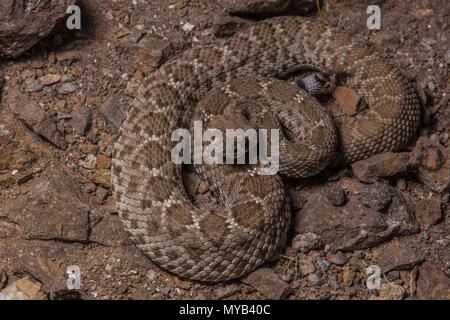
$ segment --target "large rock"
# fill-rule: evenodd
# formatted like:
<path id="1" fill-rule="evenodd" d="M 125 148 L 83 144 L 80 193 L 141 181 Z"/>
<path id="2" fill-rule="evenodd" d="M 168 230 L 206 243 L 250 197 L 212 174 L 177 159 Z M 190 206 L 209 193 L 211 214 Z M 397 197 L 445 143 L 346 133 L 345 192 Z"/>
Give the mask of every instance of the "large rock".
<path id="1" fill-rule="evenodd" d="M 9 276 L 10 283 L 15 276 L 28 276 L 32 279 L 37 281 L 42 285 L 41 290 L 45 295 L 50 294 L 50 298 L 56 295 L 61 296 L 67 289 L 67 266 L 74 264 L 78 264 L 83 270 L 85 263 L 83 252 L 83 248 L 69 243 L 63 243 L 55 241 L 34 241 L 24 240 L 16 238 L 0 241 L 0 263 L 6 263 L 5 270 Z"/>
<path id="2" fill-rule="evenodd" d="M 39 177 L 33 179 L 27 187 L 27 192 L 25 192 L 15 200 L 4 204 L 1 210 L 6 213 L 6 218 L 20 226 L 20 228 L 25 238 L 32 239 L 70 241 L 87 242 L 89 234 L 89 201 L 83 194 L 80 185 L 57 165 L 50 165 L 46 172 Z"/>
<path id="3" fill-rule="evenodd" d="M 367 159 L 358 161 L 352 164 L 352 169 L 355 175 L 361 182 L 370 183 L 376 182 L 380 178 L 389 178 L 406 172 L 415 168 L 415 164 L 410 162 L 410 154 L 406 152 L 400 153 L 385 152 L 380 154 L 375 155 Z"/>
<path id="4" fill-rule="evenodd" d="M 389 186 L 381 184 L 368 186 L 356 184 L 361 188 L 357 194 L 349 195 L 349 200 L 345 205 L 338 207 L 332 204 L 324 192 L 315 192 L 310 195 L 307 202 L 302 210 L 297 211 L 295 218 L 295 232 L 301 234 L 312 232 L 319 236 L 321 241 L 325 244 L 329 244 L 332 248 L 347 251 L 372 247 L 388 240 L 395 236 L 412 234 L 419 232 L 419 227 L 410 208 L 400 192 Z"/>
<path id="5" fill-rule="evenodd" d="M 30 176 L 31 169 L 37 159 L 37 155 L 25 145 L 15 140 L 15 131 L 6 123 L 0 120 L 0 187 L 9 186 L 23 181 L 24 178 Z"/>
<path id="6" fill-rule="evenodd" d="M 415 215 L 418 220 L 427 226 L 433 225 L 441 221 L 442 217 L 442 201 L 438 198 L 431 198 L 427 199 L 421 199 L 416 202 L 415 207 Z"/>
<path id="7" fill-rule="evenodd" d="M 76 0 L 2 0 L 0 3 L 0 57 L 16 57 L 29 49 L 41 39 L 49 35 L 56 23 L 66 16 L 66 11 L 69 6 L 76 3 Z"/>
<path id="8" fill-rule="evenodd" d="M 102 245 L 111 247 L 120 244 L 125 244 L 132 245 L 132 244 L 119 219 L 117 215 L 112 215 L 114 209 L 104 206 L 97 208 L 93 209 L 90 216 L 90 230 L 89 241 L 92 242 L 98 243 Z"/>
<path id="9" fill-rule="evenodd" d="M 283 281 L 279 275 L 272 270 L 268 268 L 260 268 L 249 274 L 249 275 L 241 280 L 243 282 L 250 285 L 267 298 L 273 300 L 284 299 L 292 291 L 288 284 Z"/>
<path id="10" fill-rule="evenodd" d="M 37 158 L 35 154 L 29 149 L 25 146 L 21 145 L 14 139 L 15 133 L 13 129 L 6 123 L 5 123 L 0 120 L 0 171 L 7 170 L 7 171 L 18 170 L 23 170 L 28 169 L 31 165 Z"/>
<path id="11" fill-rule="evenodd" d="M 408 247 L 393 244 L 389 244 L 386 248 L 381 249 L 380 255 L 377 262 L 383 273 L 388 272 L 394 270 L 407 270 L 411 269 L 418 264 L 423 260 L 423 258 L 420 253 L 413 249 Z"/>
<path id="12" fill-rule="evenodd" d="M 65 140 L 58 131 L 56 125 L 53 121 L 50 114 L 42 108 L 28 96 L 22 93 L 17 88 L 11 88 L 8 92 L 8 101 L 7 101 L 12 112 L 30 128 L 35 132 L 43 137 L 55 145 L 61 148 L 65 148 L 67 144 Z"/>
<path id="13" fill-rule="evenodd" d="M 145 72 L 150 72 L 161 65 L 163 62 L 168 60 L 175 52 L 174 47 L 169 40 L 163 39 L 156 37 L 149 36 L 145 36 L 137 43 L 132 42 L 130 43 L 121 43 L 117 49 L 121 52 L 128 52 L 134 56 L 139 61 L 143 61 L 146 63 L 143 67 Z"/>
<path id="14" fill-rule="evenodd" d="M 435 299 L 450 300 L 450 279 L 443 273 L 439 267 L 429 262 L 426 262 L 421 265 L 419 269 L 417 282 L 416 287 L 416 293 L 415 297 L 419 299 Z"/>
<path id="15" fill-rule="evenodd" d="M 0 300 L 44 300 L 45 298 L 44 294 L 41 291 L 41 283 L 31 281 L 27 278 L 23 278 L 14 282 L 7 287 L 0 291 Z"/>

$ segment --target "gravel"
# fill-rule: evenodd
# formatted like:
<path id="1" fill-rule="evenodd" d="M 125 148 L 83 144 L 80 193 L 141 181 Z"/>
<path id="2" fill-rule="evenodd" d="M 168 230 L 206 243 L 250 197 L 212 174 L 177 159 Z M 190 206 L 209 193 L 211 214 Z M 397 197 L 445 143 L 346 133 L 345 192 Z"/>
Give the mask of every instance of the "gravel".
<path id="1" fill-rule="evenodd" d="M 286 243 L 297 249 L 277 257 L 254 275 L 250 285 L 237 280 L 231 284 L 208 284 L 180 279 L 158 268 L 131 243 L 118 217 L 111 186 L 111 156 L 117 132 L 142 82 L 155 68 L 187 48 L 207 45 L 218 38 L 226 38 L 253 23 L 254 17 L 229 16 L 222 8 L 222 1 L 136 1 L 131 11 L 128 1 L 83 1 L 90 15 L 83 26 L 83 35 L 55 28 L 55 34 L 32 46 L 53 28 L 54 20 L 38 30 L 33 29 L 33 42 L 21 42 L 9 52 L 0 38 L 0 52 L 28 53 L 16 59 L 10 59 L 0 66 L 0 80 L 3 84 L 0 106 L 0 195 L 4 202 L 0 224 L 0 268 L 8 276 L 8 295 L 19 290 L 17 275 L 30 275 L 32 294 L 41 299 L 61 297 L 66 284 L 66 266 L 76 264 L 81 267 L 83 288 L 76 297 L 84 299 L 195 299 L 224 298 L 237 300 L 270 298 L 291 299 L 362 299 L 392 297 L 407 299 L 448 299 L 448 234 L 447 225 L 450 187 L 449 151 L 448 66 L 450 58 L 445 32 L 448 23 L 445 14 L 446 1 L 385 1 L 380 4 L 383 14 L 382 30 L 368 32 L 366 25 L 366 2 L 347 1 L 336 5 L 329 1 L 328 22 L 361 39 L 372 43 L 374 51 L 403 69 L 408 78 L 413 79 L 424 107 L 424 120 L 418 133 L 419 138 L 399 153 L 385 153 L 342 169 L 327 169 L 317 177 L 287 181 L 286 188 L 291 199 L 293 224 Z M 367 267 L 375 264 L 394 271 L 396 287 L 384 285 L 383 290 L 368 290 L 365 283 Z M 211 204 L 213 197 L 201 181 L 191 196 L 197 205 Z M 343 96 L 337 95 L 347 112 L 355 112 L 359 97 L 349 90 L 341 89 Z M 411 275 L 417 271 L 416 292 L 411 291 Z M 328 106 L 332 101 L 324 96 L 318 98 Z M 315 0 L 304 0 L 315 7 Z M 314 19 L 319 19 L 318 13 L 311 13 Z M 292 9 L 289 14 L 300 12 Z"/>

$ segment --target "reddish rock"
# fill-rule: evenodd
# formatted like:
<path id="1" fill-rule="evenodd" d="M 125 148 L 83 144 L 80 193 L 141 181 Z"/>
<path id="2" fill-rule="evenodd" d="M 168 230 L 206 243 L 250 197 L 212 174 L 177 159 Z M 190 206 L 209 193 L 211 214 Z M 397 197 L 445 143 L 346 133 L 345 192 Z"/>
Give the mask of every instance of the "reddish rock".
<path id="1" fill-rule="evenodd" d="M 424 262 L 420 267 L 418 272 L 418 276 L 416 284 L 416 293 L 415 297 L 419 299 L 429 300 L 430 299 L 435 299 L 450 300 L 450 280 L 439 267 L 429 262 Z"/>
<path id="2" fill-rule="evenodd" d="M 27 278 L 23 278 L 14 282 L 4 289 L 0 291 L 0 300 L 45 300 L 45 295 L 41 291 L 41 284 L 35 281 L 32 281 Z"/>
<path id="3" fill-rule="evenodd" d="M 137 43 L 126 43 L 120 44 L 120 49 L 129 51 L 135 55 L 139 61 L 145 62 L 144 68 L 148 68 L 148 70 L 144 69 L 144 72 L 150 71 L 158 67 L 165 61 L 174 54 L 174 49 L 171 43 L 167 40 L 149 36 L 145 36 Z"/>
<path id="4" fill-rule="evenodd" d="M 88 240 L 89 228 L 89 208 L 87 199 L 81 193 L 81 186 L 71 178 L 57 165 L 51 165 L 49 169 L 42 175 L 33 179 L 32 183 L 28 187 L 26 192 L 17 198 L 17 201 L 12 201 L 2 208 L 9 219 L 21 226 L 21 229 L 25 237 L 29 239 L 54 240 L 86 242 Z"/>
<path id="5" fill-rule="evenodd" d="M 340 181 L 343 190 L 348 193 L 352 195 L 357 195 L 365 188 L 366 184 L 362 183 L 359 181 L 351 178 L 345 177 Z"/>
<path id="6" fill-rule="evenodd" d="M 139 81 L 143 80 L 144 76 L 144 74 L 142 70 L 136 70 L 136 72 L 135 72 L 133 77 L 137 80 Z"/>
<path id="7" fill-rule="evenodd" d="M 120 102 L 119 96 L 113 94 L 108 97 L 105 101 L 100 109 L 100 111 L 103 115 L 107 121 L 111 123 L 117 132 L 122 123 L 125 118 L 125 112 L 124 107 Z"/>
<path id="8" fill-rule="evenodd" d="M 98 155 L 96 160 L 97 162 L 97 168 L 100 169 L 109 169 L 111 166 L 111 160 L 109 157 L 99 154 L 101 155 Z"/>
<path id="9" fill-rule="evenodd" d="M 48 86 L 59 82 L 61 79 L 61 75 L 55 74 L 48 74 L 39 78 L 42 83 L 44 86 Z"/>
<path id="10" fill-rule="evenodd" d="M 395 175 L 404 173 L 415 168 L 415 165 L 410 160 L 410 154 L 405 152 L 401 153 L 396 153 L 387 152 L 378 154 L 367 159 L 358 161 L 352 164 L 352 169 L 355 175 L 361 182 L 372 183 L 378 180 L 378 178 L 386 178 L 395 176 Z"/>
<path id="11" fill-rule="evenodd" d="M 389 193 L 390 201 L 384 204 L 382 212 L 377 210 L 381 205 L 374 203 L 373 208 L 364 204 L 378 201 L 375 197 L 373 201 L 367 198 L 367 194 L 374 194 L 363 191 L 367 186 L 361 186 L 361 194 L 365 195 L 363 200 L 359 195 L 350 195 L 347 203 L 339 207 L 334 206 L 323 192 L 315 192 L 310 195 L 307 202 L 302 209 L 296 212 L 294 225 L 296 233 L 302 234 L 312 232 L 319 236 L 322 243 L 330 245 L 332 249 L 347 251 L 372 247 L 388 240 L 395 236 L 413 234 L 419 232 L 419 227 L 410 208 L 400 192 L 391 187 L 379 184 L 375 187 L 387 189 L 382 193 Z"/>
<path id="12" fill-rule="evenodd" d="M 14 138 L 15 133 L 11 128 L 0 120 L 0 171 L 6 170 L 9 171 L 18 170 L 19 172 L 24 171 L 30 168 L 33 163 L 37 160 L 36 154 L 26 146 L 17 142 Z"/>
<path id="13" fill-rule="evenodd" d="M 297 251 L 302 252 L 307 252 L 313 250 L 318 249 L 322 247 L 322 244 L 319 237 L 315 234 L 310 232 L 307 233 L 298 235 L 292 240 L 292 248 Z"/>
<path id="14" fill-rule="evenodd" d="M 423 257 L 414 249 L 408 247 L 392 244 L 390 244 L 384 248 L 380 249 L 380 254 L 377 263 L 383 272 L 388 272 L 394 270 L 407 270 L 411 269 L 422 261 Z"/>
<path id="15" fill-rule="evenodd" d="M 418 200 L 415 206 L 415 215 L 417 219 L 426 225 L 433 225 L 439 222 L 442 217 L 441 200 L 437 198 L 432 198 L 428 199 L 424 199 Z"/>
<path id="16" fill-rule="evenodd" d="M 66 142 L 59 132 L 49 113 L 42 108 L 29 97 L 23 94 L 17 88 L 11 88 L 8 92 L 8 104 L 12 111 L 18 118 L 22 120 L 34 131 L 42 136 L 55 145 L 61 148 L 65 148 L 67 144 Z"/>
<path id="17" fill-rule="evenodd" d="M 242 282 L 251 286 L 267 298 L 270 299 L 277 300 L 286 298 L 291 291 L 291 289 L 288 284 L 281 279 L 281 277 L 272 270 L 268 268 L 260 268 L 249 274 L 249 275 L 241 280 Z"/>
<path id="18" fill-rule="evenodd" d="M 342 252 L 338 251 L 337 253 L 333 254 L 327 254 L 327 259 L 332 263 L 336 265 L 344 265 L 348 260 L 347 258 Z"/>
<path id="19" fill-rule="evenodd" d="M 0 241 L 0 262 L 6 262 L 6 269 L 9 275 L 28 275 L 42 284 L 42 291 L 45 295 L 50 294 L 51 300 L 55 296 L 67 291 L 67 273 L 66 275 L 67 266 L 77 261 L 83 271 L 82 253 L 83 249 L 68 242 L 62 242 L 53 240 L 49 241 L 32 241 L 16 238 L 9 241 Z"/>
<path id="20" fill-rule="evenodd" d="M 76 104 L 71 114 L 71 118 L 69 122 L 76 134 L 81 135 L 85 135 L 91 124 L 92 117 L 92 113 L 90 109 L 88 107 Z"/>
<path id="21" fill-rule="evenodd" d="M 358 107 L 360 98 L 351 88 L 341 86 L 337 86 L 332 94 L 334 98 L 341 108 L 343 112 L 349 115 L 354 115 L 359 112 Z"/>
<path id="22" fill-rule="evenodd" d="M 76 3 L 76 0 L 43 0 L 39 1 L 17 0 L 6 0 L 0 1 L 0 57 L 4 56 L 9 57 L 16 57 L 29 49 L 36 44 L 39 40 L 48 36 L 58 22 L 67 15 L 66 11 L 69 6 Z"/>
<path id="23" fill-rule="evenodd" d="M 116 246 L 120 244 L 127 244 L 132 245 L 132 244 L 120 221 L 119 220 L 117 215 L 111 214 L 111 210 L 102 206 L 92 210 L 91 221 L 90 220 L 91 227 L 89 240 L 93 242 L 98 243 L 105 246 L 111 247 Z"/>

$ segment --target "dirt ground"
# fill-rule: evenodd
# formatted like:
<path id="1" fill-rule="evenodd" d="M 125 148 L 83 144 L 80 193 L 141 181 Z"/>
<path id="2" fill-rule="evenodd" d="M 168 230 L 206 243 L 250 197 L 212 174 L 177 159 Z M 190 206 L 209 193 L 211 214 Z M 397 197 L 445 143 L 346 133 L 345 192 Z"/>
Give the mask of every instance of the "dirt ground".
<path id="1" fill-rule="evenodd" d="M 109 173 L 113 144 L 127 105 L 131 103 L 143 78 L 168 59 L 188 48 L 200 46 L 230 35 L 256 20 L 254 16 L 230 16 L 219 1 L 143 0 L 81 0 L 82 30 L 69 31 L 60 23 L 50 35 L 20 57 L 3 61 L 0 66 L 4 79 L 0 100 L 0 297 L 19 289 L 35 299 L 257 299 L 450 299 L 449 282 L 450 271 L 449 234 L 450 125 L 448 66 L 450 59 L 448 32 L 449 3 L 445 0 L 329 1 L 321 9 L 322 16 L 314 9 L 305 14 L 346 31 L 366 43 L 381 56 L 402 69 L 415 85 L 422 98 L 422 122 L 419 134 L 421 141 L 415 141 L 398 156 L 384 155 L 374 174 L 399 166 L 393 174 L 367 178 L 366 170 L 372 163 L 364 162 L 360 166 L 327 170 L 316 177 L 304 180 L 289 180 L 287 184 L 293 203 L 294 224 L 285 250 L 279 257 L 245 279 L 222 283 L 209 284 L 181 279 L 164 271 L 147 259 L 129 240 L 118 219 L 114 204 Z M 210 193 L 192 172 L 188 171 L 184 179 L 190 193 L 199 200 L 208 199 Z M 353 245 L 342 245 L 339 236 L 368 225 L 374 234 Z M 81 269 L 81 290 L 72 293 L 66 290 L 66 268 L 75 264 Z M 380 289 L 368 289 L 366 267 L 377 264 L 385 272 Z M 373 3 L 379 5 L 382 13 L 381 30 L 368 30 L 366 8 Z M 376 219 L 370 221 L 349 216 L 366 214 L 359 204 L 372 199 L 376 202 L 367 204 Z M 330 223 L 329 228 L 301 224 L 310 214 Z M 406 169 L 406 162 L 421 158 L 430 149 L 427 160 L 435 169 L 425 171 L 423 161 Z M 321 197 L 343 203 L 327 206 L 319 204 Z M 400 227 L 392 231 L 388 222 L 391 216 L 400 223 Z M 27 280 L 20 289 L 13 286 L 23 279 Z M 19 116 L 24 111 L 31 116 Z"/>

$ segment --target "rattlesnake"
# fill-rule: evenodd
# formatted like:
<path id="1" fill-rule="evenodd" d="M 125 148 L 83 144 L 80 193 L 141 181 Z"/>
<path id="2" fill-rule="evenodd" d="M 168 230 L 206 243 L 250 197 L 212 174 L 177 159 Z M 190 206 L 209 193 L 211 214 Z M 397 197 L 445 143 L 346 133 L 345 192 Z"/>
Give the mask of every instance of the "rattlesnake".
<path id="1" fill-rule="evenodd" d="M 250 90 L 249 94 L 278 81 L 264 78 L 283 78 L 305 66 L 316 68 L 325 74 L 339 75 L 340 82 L 356 91 L 370 107 L 364 116 L 336 118 L 332 120 L 337 129 L 337 138 L 331 134 L 334 130 L 328 116 L 313 105 L 306 107 L 298 97 L 307 96 L 299 88 L 280 85 L 284 93 L 278 94 L 270 89 L 266 91 L 282 100 L 299 100 L 303 114 L 312 122 L 323 121 L 326 134 L 318 136 L 314 134 L 304 141 L 309 151 L 300 151 L 300 156 L 311 159 L 296 176 L 309 176 L 321 170 L 333 157 L 343 164 L 366 158 L 379 152 L 399 150 L 415 135 L 420 119 L 418 99 L 412 87 L 396 69 L 369 52 L 363 45 L 343 33 L 316 21 L 300 17 L 287 16 L 268 19 L 257 23 L 237 35 L 213 44 L 191 49 L 170 60 L 144 79 L 120 129 L 113 156 L 112 177 L 119 216 L 134 243 L 154 262 L 173 273 L 186 278 L 207 281 L 221 281 L 243 276 L 273 257 L 284 246 L 291 215 L 289 202 L 280 175 L 264 176 L 249 173 L 250 169 L 244 165 L 202 165 L 199 170 L 223 207 L 208 209 L 195 206 L 183 187 L 182 165 L 175 165 L 171 160 L 172 141 L 171 136 L 173 130 L 190 122 L 199 101 L 205 109 L 221 99 L 214 96 L 229 90 L 240 93 Z M 247 76 L 253 84 L 246 86 L 232 82 Z M 325 152 L 322 156 L 313 156 L 321 150 Z M 300 121 L 298 125 L 308 127 Z"/>

